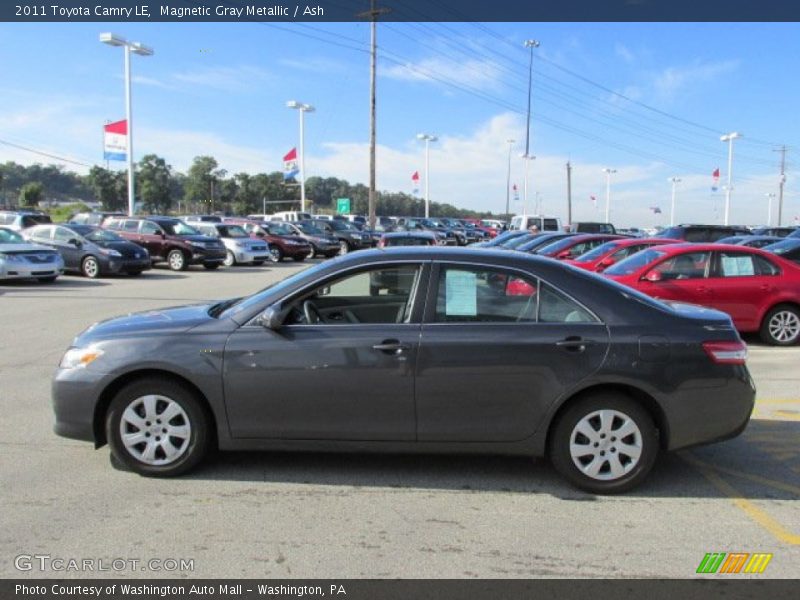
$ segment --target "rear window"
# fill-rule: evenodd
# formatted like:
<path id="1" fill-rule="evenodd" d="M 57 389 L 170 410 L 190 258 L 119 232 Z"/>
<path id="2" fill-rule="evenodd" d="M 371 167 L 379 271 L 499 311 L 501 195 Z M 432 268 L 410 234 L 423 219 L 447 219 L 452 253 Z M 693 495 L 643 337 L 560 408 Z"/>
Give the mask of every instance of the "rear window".
<path id="1" fill-rule="evenodd" d="M 24 215 L 22 218 L 22 222 L 21 224 L 23 228 L 31 227 L 40 224 L 46 224 L 53 223 L 49 215 Z"/>
<path id="2" fill-rule="evenodd" d="M 614 250 L 620 243 L 612 241 L 601 244 L 592 250 L 582 255 L 575 260 L 578 262 L 589 262 L 597 259 Z"/>
<path id="3" fill-rule="evenodd" d="M 637 253 L 619 262 L 607 269 L 604 273 L 607 275 L 628 275 L 653 262 L 663 257 L 666 253 L 662 250 L 658 250 L 654 248 L 651 248 Z"/>
<path id="4" fill-rule="evenodd" d="M 425 246 L 433 244 L 433 240 L 429 238 L 407 237 L 399 237 L 395 238 L 386 238 L 383 245 L 387 247 L 392 246 Z"/>

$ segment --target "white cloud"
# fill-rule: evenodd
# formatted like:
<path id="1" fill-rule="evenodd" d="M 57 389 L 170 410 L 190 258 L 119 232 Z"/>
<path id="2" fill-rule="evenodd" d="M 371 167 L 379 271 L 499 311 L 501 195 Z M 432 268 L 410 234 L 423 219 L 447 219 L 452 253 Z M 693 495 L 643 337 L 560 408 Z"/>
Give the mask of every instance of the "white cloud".
<path id="1" fill-rule="evenodd" d="M 283 58 L 278 60 L 278 64 L 282 66 L 297 70 L 321 73 L 338 73 L 346 71 L 348 68 L 346 64 L 342 62 L 322 57 L 311 57 L 309 58 L 301 58 L 295 59 Z"/>
<path id="2" fill-rule="evenodd" d="M 632 51 L 628 47 L 618 41 L 615 45 L 615 54 L 619 57 L 625 62 L 630 64 L 636 61 L 636 57 Z"/>
<path id="3" fill-rule="evenodd" d="M 498 86 L 503 85 L 500 79 L 500 66 L 492 60 L 487 59 L 483 60 L 473 59 L 457 60 L 447 57 L 429 57 L 417 61 L 400 64 L 381 65 L 379 71 L 380 76 L 403 81 L 426 82 L 444 85 L 440 80 L 446 80 L 447 82 L 482 90 L 497 90 Z"/>
<path id="4" fill-rule="evenodd" d="M 255 88 L 272 77 L 268 71 L 255 66 L 243 65 L 234 67 L 205 67 L 200 69 L 172 74 L 172 78 L 177 82 L 194 86 L 204 86 L 229 92 L 240 92 Z"/>
<path id="5" fill-rule="evenodd" d="M 668 67 L 656 76 L 653 83 L 655 91 L 664 98 L 671 98 L 683 91 L 696 85 L 712 81 L 723 75 L 728 74 L 738 69 L 740 62 L 736 60 L 727 60 L 718 62 L 706 62 L 696 61 L 689 65 Z"/>

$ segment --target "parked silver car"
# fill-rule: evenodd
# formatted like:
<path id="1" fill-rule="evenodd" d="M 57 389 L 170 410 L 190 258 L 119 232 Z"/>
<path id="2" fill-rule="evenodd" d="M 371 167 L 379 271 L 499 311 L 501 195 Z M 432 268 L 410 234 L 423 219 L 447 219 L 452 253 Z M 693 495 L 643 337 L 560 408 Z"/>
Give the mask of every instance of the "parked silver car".
<path id="1" fill-rule="evenodd" d="M 220 239 L 226 247 L 227 252 L 224 264 L 229 267 L 239 264 L 247 264 L 260 265 L 269 260 L 274 261 L 267 241 L 258 239 L 252 239 L 246 231 L 238 225 L 210 222 L 194 222 L 193 225 L 204 235 Z"/>
<path id="2" fill-rule="evenodd" d="M 64 272 L 64 262 L 59 253 L 45 246 L 31 243 L 27 241 L 18 233 L 7 227 L 0 227 L 0 280 L 9 279 L 37 279 L 42 282 L 51 282 Z"/>

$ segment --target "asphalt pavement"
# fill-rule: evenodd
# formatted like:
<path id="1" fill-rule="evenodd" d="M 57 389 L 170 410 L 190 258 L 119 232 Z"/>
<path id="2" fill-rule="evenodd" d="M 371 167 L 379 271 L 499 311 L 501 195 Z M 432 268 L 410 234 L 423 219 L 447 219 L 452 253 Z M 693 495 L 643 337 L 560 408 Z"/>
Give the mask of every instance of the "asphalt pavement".
<path id="1" fill-rule="evenodd" d="M 111 468 L 108 450 L 53 435 L 49 380 L 62 354 L 74 336 L 95 321 L 128 312 L 250 293 L 305 266 L 288 264 L 177 273 L 158 268 L 137 278 L 86 279 L 67 275 L 51 285 L 0 283 L 0 434 L 0 577 L 113 577 L 386 578 L 623 577 L 693 577 L 706 552 L 772 553 L 773 557 L 761 577 L 797 577 L 800 556 L 800 348 L 771 348 L 748 336 L 751 369 L 759 391 L 754 419 L 743 435 L 731 441 L 662 456 L 644 486 L 622 497 L 598 497 L 571 489 L 544 460 L 501 457 L 254 453 L 219 453 L 187 477 L 169 480 L 144 478 Z M 53 569 L 52 559 L 92 560 L 95 569 L 122 558 L 126 567 L 107 572 Z M 193 561 L 191 569 L 169 570 L 181 559 Z"/>

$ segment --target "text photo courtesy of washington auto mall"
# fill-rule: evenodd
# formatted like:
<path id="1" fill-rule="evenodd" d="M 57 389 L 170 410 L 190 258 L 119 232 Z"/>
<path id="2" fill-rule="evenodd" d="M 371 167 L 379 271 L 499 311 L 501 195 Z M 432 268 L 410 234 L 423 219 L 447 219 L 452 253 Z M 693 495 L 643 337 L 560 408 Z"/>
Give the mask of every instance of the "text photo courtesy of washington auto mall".
<path id="1" fill-rule="evenodd" d="M 509 598 L 586 596 L 777 597 L 795 593 L 800 554 L 800 143 L 799 98 L 800 9 L 772 0 L 750 5 L 575 0 L 568 6 L 468 0 L 324 0 L 313 2 L 73 0 L 0 5 L 0 522 L 0 598 L 183 598 L 192 597 Z"/>

